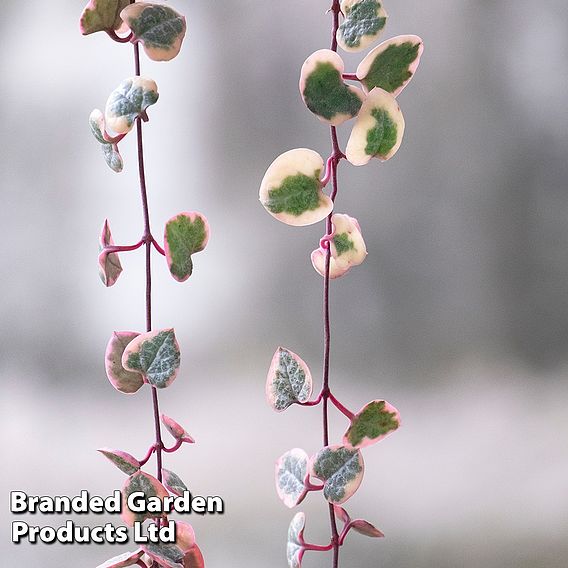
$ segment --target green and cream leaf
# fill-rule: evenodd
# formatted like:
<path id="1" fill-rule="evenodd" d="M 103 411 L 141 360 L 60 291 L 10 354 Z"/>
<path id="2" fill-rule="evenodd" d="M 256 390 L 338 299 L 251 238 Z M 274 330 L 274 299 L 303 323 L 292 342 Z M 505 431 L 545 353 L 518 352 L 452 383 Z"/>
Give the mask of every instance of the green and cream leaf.
<path id="1" fill-rule="evenodd" d="M 118 468 L 126 474 L 128 475 L 132 475 L 138 471 L 141 466 L 138 460 L 128 453 L 123 451 L 104 448 L 97 450 L 102 454 Z"/>
<path id="2" fill-rule="evenodd" d="M 149 384 L 158 388 L 168 387 L 176 378 L 180 363 L 180 349 L 173 329 L 163 329 L 156 331 L 151 331 L 140 335 L 130 342 L 124 351 L 122 358 L 122 365 L 127 370 L 142 373 Z"/>
<path id="3" fill-rule="evenodd" d="M 279 347 L 273 356 L 266 380 L 266 398 L 271 407 L 278 412 L 283 411 L 294 403 L 304 403 L 308 401 L 312 393 L 312 377 L 307 364 L 295 353 L 285 348 Z"/>
<path id="4" fill-rule="evenodd" d="M 119 134 L 123 134 L 129 132 L 134 125 L 135 120 L 145 112 L 148 107 L 156 103 L 159 97 L 157 86 L 153 80 L 137 76 L 122 81 L 120 85 L 112 92 L 107 100 L 105 111 L 105 120 L 108 127 L 113 131 Z"/>
<path id="5" fill-rule="evenodd" d="M 262 204 L 271 215 L 285 224 L 296 226 L 310 225 L 322 220 L 333 210 L 333 203 L 329 197 L 323 193 L 320 178 L 324 165 L 322 157 L 315 151 L 303 148 L 289 150 L 277 157 L 267 169 L 260 186 L 259 197 Z"/>
<path id="6" fill-rule="evenodd" d="M 363 239 L 358 221 L 349 215 L 336 213 L 332 215 L 331 219 L 333 228 L 329 244 L 331 253 L 330 258 L 329 276 L 333 279 L 341 276 L 348 272 L 352 266 L 360 265 L 365 259 L 367 255 L 367 251 L 365 243 Z M 320 247 L 312 252 L 311 259 L 315 269 L 320 275 L 325 276 L 325 267 L 327 252 L 320 244 Z"/>
<path id="7" fill-rule="evenodd" d="M 352 419 L 350 425 L 343 438 L 344 445 L 349 448 L 362 448 L 378 442 L 399 428 L 400 424 L 400 414 L 396 408 L 384 400 L 374 400 L 365 405 Z"/>
<path id="8" fill-rule="evenodd" d="M 336 36 L 339 46 L 344 50 L 350 52 L 356 52 L 364 49 L 377 40 L 385 25 L 388 16 L 382 4 L 379 0 L 342 0 L 340 6 L 345 19 L 339 27 Z"/>
<path id="9" fill-rule="evenodd" d="M 129 526 L 133 526 L 135 522 L 143 522 L 145 519 L 165 516 L 165 513 L 149 512 L 133 512 L 128 507 L 128 498 L 132 493 L 141 492 L 144 496 L 143 498 L 147 503 L 149 498 L 153 498 L 157 497 L 162 500 L 170 495 L 165 487 L 154 477 L 142 471 L 138 471 L 127 479 L 122 489 L 122 507 L 121 516 L 124 522 Z"/>
<path id="10" fill-rule="evenodd" d="M 115 252 L 109 252 L 105 250 L 108 247 L 114 245 L 114 243 L 108 221 L 105 219 L 99 240 L 99 275 L 104 285 L 109 287 L 115 284 L 122 271 L 122 266 L 118 254 Z"/>
<path id="11" fill-rule="evenodd" d="M 352 450 L 342 446 L 326 446 L 311 459 L 311 474 L 324 482 L 323 496 L 332 504 L 340 504 L 346 501 L 356 492 L 360 485 L 364 474 L 364 464 L 362 455 L 359 450 Z"/>
<path id="12" fill-rule="evenodd" d="M 308 468 L 309 458 L 306 452 L 299 448 L 294 448 L 284 454 L 277 460 L 275 470 L 275 479 L 277 491 L 279 497 L 287 507 L 291 508 L 302 502 L 307 493 L 306 482 L 308 474 Z"/>
<path id="13" fill-rule="evenodd" d="M 358 66 L 356 74 L 367 92 L 376 87 L 381 88 L 396 97 L 402 91 L 412 78 L 419 64 L 424 48 L 422 39 L 415 35 L 400 35 L 383 42 L 371 51 Z"/>
<path id="14" fill-rule="evenodd" d="M 337 53 L 328 49 L 322 49 L 315 52 L 307 58 L 302 67 L 300 76 L 299 87 L 302 98 L 308 109 L 324 122 L 336 126 L 352 118 L 358 114 L 365 96 L 361 89 L 345 83 L 342 78 L 344 70 L 344 62 Z"/>
<path id="15" fill-rule="evenodd" d="M 192 255 L 201 251 L 206 247 L 210 233 L 208 221 L 200 212 L 183 212 L 171 218 L 166 224 L 164 234 L 164 245 L 168 266 L 173 278 L 179 282 L 183 282 L 191 276 L 193 269 Z"/>
<path id="16" fill-rule="evenodd" d="M 178 475 L 172 471 L 162 468 L 162 472 L 163 482 L 166 488 L 172 493 L 178 496 L 182 496 L 184 491 L 188 491 L 188 488 Z"/>
<path id="17" fill-rule="evenodd" d="M 404 118 L 397 102 L 393 95 L 377 87 L 372 90 L 365 101 L 357 118 L 346 147 L 346 158 L 355 166 L 366 165 L 374 156 L 383 162 L 389 159 L 398 151 L 402 141 L 405 125 Z"/>
<path id="18" fill-rule="evenodd" d="M 303 534 L 305 526 L 305 514 L 302 512 L 298 512 L 293 518 L 289 526 L 287 542 L 287 559 L 289 568 L 301 568 L 302 559 L 305 551 L 305 544 Z"/>
<path id="19" fill-rule="evenodd" d="M 179 53 L 186 31 L 186 18 L 168 6 L 142 2 L 136 2 L 123 9 L 120 15 L 134 34 L 134 39 L 141 42 L 148 57 L 156 61 L 168 61 L 172 59 Z"/>
<path id="20" fill-rule="evenodd" d="M 84 9 L 80 19 L 80 30 L 83 35 L 88 35 L 96 32 L 117 30 L 121 28 L 122 22 L 120 15 L 121 10 L 129 4 L 129 0 L 91 0 Z"/>
<path id="21" fill-rule="evenodd" d="M 143 375 L 139 372 L 133 372 L 124 368 L 122 364 L 122 358 L 125 350 L 129 343 L 139 336 L 139 333 L 130 331 L 113 332 L 106 348 L 105 359 L 105 368 L 108 379 L 114 388 L 120 392 L 127 394 L 132 394 L 139 390 L 144 383 Z"/>

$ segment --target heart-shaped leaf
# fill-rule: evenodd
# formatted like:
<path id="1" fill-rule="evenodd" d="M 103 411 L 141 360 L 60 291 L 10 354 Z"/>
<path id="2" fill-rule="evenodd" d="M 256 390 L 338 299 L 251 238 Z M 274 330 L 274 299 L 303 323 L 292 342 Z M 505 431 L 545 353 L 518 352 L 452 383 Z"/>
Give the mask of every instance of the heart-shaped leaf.
<path id="1" fill-rule="evenodd" d="M 351 528 L 362 535 L 374 538 L 380 538 L 386 536 L 382 532 L 369 522 L 362 519 L 356 519 L 351 522 Z"/>
<path id="2" fill-rule="evenodd" d="M 356 75 L 368 92 L 377 86 L 397 97 L 412 78 L 419 64 L 424 47 L 422 39 L 415 35 L 399 35 L 382 43 L 371 51 L 358 66 Z"/>
<path id="3" fill-rule="evenodd" d="M 171 418 L 164 414 L 161 414 L 161 421 L 164 426 L 173 437 L 177 440 L 182 440 L 188 443 L 194 443 L 195 441 L 189 434 L 181 425 Z"/>
<path id="4" fill-rule="evenodd" d="M 172 471 L 162 468 L 163 483 L 168 490 L 172 493 L 178 496 L 182 496 L 184 491 L 188 491 L 187 487 L 180 477 Z"/>
<path id="5" fill-rule="evenodd" d="M 148 518 L 164 517 L 165 513 L 152 512 L 138 513 L 132 511 L 128 508 L 127 503 L 128 498 L 132 493 L 139 492 L 143 492 L 145 503 L 150 498 L 157 497 L 163 501 L 163 498 L 168 497 L 169 494 L 165 487 L 154 477 L 142 471 L 138 471 L 127 479 L 122 489 L 122 507 L 121 516 L 124 522 L 129 526 L 133 526 L 134 522 L 142 522 Z"/>
<path id="6" fill-rule="evenodd" d="M 289 568 L 301 568 L 302 559 L 305 552 L 305 543 L 303 535 L 305 526 L 305 514 L 302 512 L 298 512 L 293 518 L 289 526 L 287 542 L 287 559 Z"/>
<path id="7" fill-rule="evenodd" d="M 209 225 L 205 216 L 197 212 L 183 212 L 171 218 L 165 225 L 164 238 L 166 257 L 170 271 L 175 280 L 182 282 L 186 280 L 191 276 L 193 268 L 192 255 L 204 250 L 209 238 Z"/>
<path id="8" fill-rule="evenodd" d="M 204 560 L 203 556 L 199 548 L 196 543 L 184 556 L 183 565 L 184 568 L 205 568 Z"/>
<path id="9" fill-rule="evenodd" d="M 365 405 L 353 418 L 350 425 L 343 438 L 344 445 L 349 448 L 362 448 L 373 444 L 381 440 L 394 431 L 400 426 L 400 415 L 397 409 L 384 400 L 374 400 Z"/>
<path id="10" fill-rule="evenodd" d="M 305 482 L 308 474 L 308 464 L 309 458 L 306 452 L 299 448 L 294 448 L 284 454 L 277 460 L 275 470 L 275 478 L 277 491 L 278 495 L 287 507 L 291 508 L 302 502 L 307 493 Z"/>
<path id="11" fill-rule="evenodd" d="M 100 31 L 117 30 L 121 27 L 122 23 L 120 15 L 121 10 L 129 4 L 129 0 L 90 0 L 83 12 L 80 19 L 80 29 L 82 34 L 86 35 Z"/>
<path id="12" fill-rule="evenodd" d="M 124 351 L 122 358 L 122 365 L 127 370 L 142 373 L 150 384 L 158 388 L 166 388 L 176 379 L 180 363 L 180 352 L 173 328 L 148 332 L 140 335 L 130 342 Z"/>
<path id="13" fill-rule="evenodd" d="M 125 567 L 136 565 L 143 555 L 144 551 L 140 549 L 134 552 L 127 552 L 120 555 L 112 558 L 108 560 L 102 564 L 98 565 L 97 568 L 127 568 Z"/>
<path id="14" fill-rule="evenodd" d="M 102 281 L 105 286 L 109 287 L 115 284 L 115 283 L 122 272 L 122 266 L 119 257 L 117 253 L 109 253 L 105 251 L 105 248 L 114 244 L 108 220 L 105 220 L 101 233 L 99 241 L 99 274 Z"/>
<path id="15" fill-rule="evenodd" d="M 120 173 L 123 169 L 123 160 L 119 151 L 117 144 L 103 144 L 101 147 L 105 161 L 111 170 L 112 170 L 116 173 Z"/>
<path id="16" fill-rule="evenodd" d="M 144 383 L 143 375 L 138 372 L 132 372 L 125 369 L 122 364 L 122 357 L 127 346 L 130 342 L 140 335 L 139 333 L 130 331 L 113 332 L 106 348 L 105 359 L 105 368 L 108 379 L 114 388 L 119 391 L 128 394 L 132 394 L 139 390 Z"/>
<path id="17" fill-rule="evenodd" d="M 312 458 L 311 471 L 313 475 L 324 482 L 323 496 L 332 504 L 340 504 L 346 501 L 356 492 L 360 485 L 364 474 L 364 464 L 362 455 L 359 450 L 351 450 L 343 446 L 326 446 Z"/>
<path id="18" fill-rule="evenodd" d="M 269 404 L 276 411 L 283 411 L 291 405 L 295 403 L 303 403 L 309 400 L 312 393 L 312 379 L 310 371 L 306 363 L 296 354 L 285 348 L 279 347 L 273 356 L 267 376 L 266 385 L 266 397 Z"/>
<path id="19" fill-rule="evenodd" d="M 156 83 L 153 80 L 137 76 L 125 80 L 112 92 L 107 100 L 105 111 L 105 118 L 107 126 L 115 132 L 121 134 L 129 132 L 132 128 L 136 119 L 145 112 L 148 107 L 156 103 L 159 97 Z"/>
<path id="20" fill-rule="evenodd" d="M 261 203 L 272 216 L 286 224 L 297 226 L 309 225 L 323 220 L 333 209 L 333 203 L 329 197 L 323 193 L 320 175 L 324 167 L 323 160 L 317 152 L 303 148 L 289 150 L 277 157 L 268 168 L 261 183 L 259 195 Z"/>
<path id="21" fill-rule="evenodd" d="M 378 38 L 385 25 L 388 16 L 380 1 L 376 0 L 341 0 L 341 10 L 345 17 L 344 22 L 340 25 L 336 35 L 338 44 L 346 51 L 354 52 L 363 50 Z"/>
<path id="22" fill-rule="evenodd" d="M 97 450 L 102 454 L 117 467 L 122 471 L 128 475 L 132 475 L 138 471 L 141 466 L 138 460 L 128 453 L 123 451 L 104 448 Z"/>
<path id="23" fill-rule="evenodd" d="M 343 82 L 342 75 L 344 68 L 344 62 L 337 53 L 328 49 L 323 49 L 317 51 L 308 57 L 302 66 L 299 85 L 301 95 L 308 109 L 324 122 L 336 126 L 357 115 L 361 107 L 365 94 L 359 89 Z"/>
<path id="24" fill-rule="evenodd" d="M 186 22 L 184 17 L 168 6 L 142 2 L 136 2 L 123 9 L 120 15 L 132 31 L 136 40 L 141 42 L 148 57 L 156 61 L 168 61 L 172 59 L 179 53 L 186 30 Z"/>
<path id="25" fill-rule="evenodd" d="M 332 279 L 340 277 L 350 270 L 351 267 L 361 264 L 365 260 L 367 253 L 366 246 L 362 236 L 360 226 L 356 219 L 345 214 L 332 214 L 332 237 L 329 242 L 330 250 L 330 264 L 329 275 Z M 320 275 L 325 276 L 325 267 L 327 251 L 321 246 L 312 252 L 311 257 L 312 263 L 315 269 Z"/>
<path id="26" fill-rule="evenodd" d="M 402 141 L 405 125 L 403 116 L 399 106 L 393 95 L 377 87 L 370 92 L 362 107 L 351 134 L 346 149 L 346 158 L 354 165 L 358 166 L 367 164 L 373 156 L 383 161 L 390 159 L 398 150 Z"/>

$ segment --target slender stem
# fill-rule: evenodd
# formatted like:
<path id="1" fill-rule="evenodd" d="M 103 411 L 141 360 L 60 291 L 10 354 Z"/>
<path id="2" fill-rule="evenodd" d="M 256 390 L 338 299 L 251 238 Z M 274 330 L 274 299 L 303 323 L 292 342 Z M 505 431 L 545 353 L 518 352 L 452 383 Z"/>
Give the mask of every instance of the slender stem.
<path id="1" fill-rule="evenodd" d="M 139 248 L 144 244 L 144 240 L 142 239 L 135 244 L 131 245 L 111 245 L 104 247 L 103 252 L 110 254 L 113 253 L 133 251 Z"/>
<path id="2" fill-rule="evenodd" d="M 330 353 L 331 340 L 329 295 L 330 291 L 330 265 L 331 251 L 329 245 L 326 249 L 323 300 L 324 326 L 324 353 L 323 376 L 323 409 L 322 413 L 323 429 L 323 446 L 329 446 L 328 407 L 328 401 L 330 396 L 329 379 Z M 331 200 L 335 201 L 338 189 L 337 172 L 337 166 L 343 155 L 340 149 L 337 137 L 336 128 L 331 125 L 330 130 L 333 151 L 331 157 L 331 177 L 332 187 Z M 331 546 L 333 550 L 332 568 L 339 568 L 339 537 L 333 504 L 329 504 L 329 511 L 331 534 Z M 333 16 L 331 51 L 337 51 L 337 41 L 336 36 L 339 25 L 340 4 L 339 0 L 333 0 L 331 10 Z M 331 235 L 332 229 L 331 212 L 326 221 L 326 234 Z"/>
<path id="3" fill-rule="evenodd" d="M 107 29 L 106 32 L 110 38 L 119 43 L 127 43 L 132 40 L 133 36 L 132 32 L 128 35 L 124 37 L 118 36 L 114 30 L 112 29 Z"/>
<path id="4" fill-rule="evenodd" d="M 183 443 L 183 439 L 178 439 L 175 444 L 171 447 L 167 448 L 169 447 L 164 446 L 162 447 L 163 451 L 168 453 L 172 453 L 176 451 L 181 447 Z"/>
<path id="5" fill-rule="evenodd" d="M 317 406 L 322 401 L 323 397 L 323 389 L 319 394 L 316 399 L 309 401 L 301 403 L 297 403 L 303 406 Z"/>
<path id="6" fill-rule="evenodd" d="M 166 254 L 164 250 L 152 236 L 152 243 L 156 250 L 163 256 L 167 255 Z"/>
<path id="7" fill-rule="evenodd" d="M 329 394 L 329 398 L 336 408 L 350 420 L 352 420 L 355 414 L 348 409 L 330 392 Z"/>
<path id="8" fill-rule="evenodd" d="M 344 73 L 343 72 L 342 77 L 344 80 L 361 81 L 359 79 L 355 73 Z"/>
<path id="9" fill-rule="evenodd" d="M 334 544 L 330 542 L 330 544 L 326 545 L 317 545 L 309 543 L 304 543 L 302 547 L 306 550 L 315 551 L 328 551 L 332 549 L 333 545 Z"/>
<path id="10" fill-rule="evenodd" d="M 152 444 L 148 450 L 146 455 L 145 456 L 142 460 L 139 460 L 140 466 L 142 466 L 146 464 L 149 460 L 156 449 L 154 444 Z"/>
<path id="11" fill-rule="evenodd" d="M 154 240 L 151 233 L 148 201 L 145 174 L 143 144 L 143 122 L 141 116 L 136 119 L 137 135 L 137 143 L 140 189 L 144 219 L 144 233 L 142 239 L 145 245 L 146 283 L 146 292 L 145 296 L 146 310 L 146 330 L 151 332 L 152 326 L 152 299 L 151 248 Z M 161 433 L 159 406 L 158 395 L 156 387 L 151 387 L 155 429 L 155 446 L 157 466 L 157 478 L 161 483 L 162 479 L 162 454 L 163 444 Z M 134 43 L 134 52 L 135 74 L 140 77 L 140 58 L 139 43 Z"/>

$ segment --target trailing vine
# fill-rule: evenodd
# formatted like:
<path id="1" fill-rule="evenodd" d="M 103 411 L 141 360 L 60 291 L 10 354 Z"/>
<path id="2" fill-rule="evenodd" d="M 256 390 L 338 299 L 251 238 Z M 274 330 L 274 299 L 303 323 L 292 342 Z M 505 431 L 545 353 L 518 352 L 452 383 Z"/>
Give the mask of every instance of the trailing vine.
<path id="1" fill-rule="evenodd" d="M 164 247 L 160 246 L 151 229 L 144 159 L 143 124 L 149 121 L 148 109 L 159 100 L 158 87 L 153 80 L 141 76 L 140 45 L 150 60 L 169 61 L 179 54 L 186 31 L 186 18 L 168 6 L 130 0 L 91 0 L 81 15 L 80 28 L 83 35 L 102 32 L 119 44 L 129 44 L 133 47 L 134 75 L 127 78 L 109 95 L 104 112 L 94 109 L 89 118 L 91 130 L 100 145 L 107 165 L 118 174 L 124 167 L 118 144 L 135 128 L 140 192 L 143 218 L 143 227 L 141 239 L 133 245 L 114 245 L 108 219 L 104 222 L 100 240 L 99 268 L 101 279 L 107 287 L 114 285 L 123 270 L 118 254 L 145 248 L 145 331 L 115 331 L 108 342 L 105 357 L 106 374 L 113 387 L 121 393 L 133 394 L 146 385 L 151 393 L 155 438 L 144 457 L 139 460 L 125 451 L 107 448 L 98 450 L 128 476 L 122 490 L 122 520 L 130 526 L 148 519 L 160 528 L 168 522 L 166 513 L 134 512 L 127 505 L 128 496 L 135 492 L 142 492 L 147 500 L 155 496 L 162 500 L 170 494 L 180 496 L 188 489 L 179 476 L 163 467 L 164 454 L 175 452 L 186 443 L 195 443 L 182 425 L 164 414 L 160 415 L 158 391 L 171 385 L 178 375 L 181 353 L 174 329 L 152 329 L 152 249 L 166 258 L 169 270 L 174 279 L 182 283 L 191 276 L 193 268 L 192 255 L 205 249 L 209 236 L 209 226 L 206 218 L 199 212 L 183 212 L 174 216 L 166 223 L 163 235 Z M 107 561 L 100 568 L 118 568 L 135 565 L 145 568 L 156 566 L 171 568 L 203 568 L 204 562 L 191 525 L 181 521 L 174 521 L 176 539 L 174 544 L 155 543 L 143 544 L 136 551 L 123 554 Z M 141 470 L 154 456 L 156 460 L 156 477 Z M 163 442 L 161 424 L 172 435 L 174 442 L 170 447 Z"/>
<path id="2" fill-rule="evenodd" d="M 330 127 L 331 151 L 326 161 L 315 151 L 304 148 L 292 149 L 276 158 L 265 173 L 259 192 L 261 203 L 273 217 L 289 225 L 303 226 L 325 221 L 325 234 L 311 256 L 312 265 L 323 278 L 323 319 L 324 343 L 322 388 L 317 397 L 311 400 L 313 383 L 309 366 L 293 351 L 279 346 L 275 353 L 267 375 L 266 388 L 267 400 L 274 410 L 281 412 L 294 403 L 306 407 L 322 405 L 323 448 L 310 457 L 303 449 L 294 448 L 277 459 L 275 474 L 277 493 L 286 506 L 292 508 L 300 504 L 310 492 L 321 492 L 328 503 L 330 526 L 330 542 L 319 546 L 304 539 L 305 515 L 301 511 L 293 517 L 288 530 L 287 558 L 290 568 L 300 568 L 305 551 L 332 552 L 332 567 L 339 568 L 339 550 L 352 530 L 370 537 L 384 537 L 383 533 L 366 520 L 352 518 L 342 506 L 358 489 L 363 479 L 364 463 L 361 449 L 381 440 L 400 427 L 400 415 L 396 408 L 384 400 L 373 400 L 355 413 L 343 405 L 330 386 L 331 323 L 330 314 L 330 281 L 342 276 L 365 260 L 367 250 L 358 221 L 349 215 L 334 212 L 339 189 L 338 166 L 344 159 L 356 166 L 365 165 L 374 157 L 382 161 L 390 159 L 400 147 L 405 127 L 404 119 L 396 98 L 412 78 L 418 66 L 423 49 L 422 39 L 413 35 L 397 36 L 381 43 L 367 54 L 354 73 L 345 73 L 343 60 L 337 52 L 339 47 L 348 52 L 364 50 L 377 39 L 385 26 L 388 16 L 380 0 L 333 0 L 330 10 L 332 17 L 332 48 L 318 50 L 307 58 L 301 69 L 299 87 L 301 96 L 308 109 Z M 340 444 L 329 445 L 329 402 L 348 419 L 349 424 Z M 340 148 L 336 128 L 351 118 L 355 120 L 345 151 Z M 328 195 L 323 191 L 330 183 L 332 192 Z"/>

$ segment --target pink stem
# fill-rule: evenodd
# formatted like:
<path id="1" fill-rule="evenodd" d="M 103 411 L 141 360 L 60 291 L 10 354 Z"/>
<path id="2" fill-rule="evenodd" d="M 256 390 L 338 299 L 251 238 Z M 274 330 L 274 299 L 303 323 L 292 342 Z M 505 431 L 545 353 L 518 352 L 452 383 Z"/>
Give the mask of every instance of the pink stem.
<path id="1" fill-rule="evenodd" d="M 103 136 L 106 142 L 115 146 L 125 137 L 127 133 L 118 134 L 117 136 L 113 137 L 112 137 L 105 131 L 104 130 L 103 135 Z"/>
<path id="2" fill-rule="evenodd" d="M 136 564 L 138 566 L 141 568 L 148 568 L 144 562 L 141 559 L 137 561 Z"/>
<path id="3" fill-rule="evenodd" d="M 333 234 L 328 234 L 321 238 L 319 243 L 321 248 L 325 250 L 329 249 L 329 243 L 333 240 L 334 236 Z"/>
<path id="4" fill-rule="evenodd" d="M 312 484 L 309 480 L 310 479 L 306 479 L 304 482 L 305 487 L 308 492 L 320 491 L 323 490 L 324 486 L 323 484 L 321 485 Z"/>
<path id="5" fill-rule="evenodd" d="M 303 543 L 302 547 L 306 550 L 315 551 L 320 551 L 322 552 L 331 550 L 334 546 L 332 542 L 331 542 L 327 545 L 317 545 L 309 543 Z"/>
<path id="6" fill-rule="evenodd" d="M 139 462 L 141 466 L 145 465 L 149 460 L 152 455 L 155 452 L 156 448 L 154 443 L 148 450 L 148 451 L 144 458 L 141 460 Z"/>
<path id="7" fill-rule="evenodd" d="M 117 42 L 120 43 L 127 43 L 132 40 L 133 36 L 133 35 L 132 31 L 128 36 L 122 37 L 118 36 L 114 30 L 112 29 L 109 29 L 105 30 L 107 34 L 112 40 Z"/>
<path id="8" fill-rule="evenodd" d="M 131 251 L 135 250 L 139 248 L 145 243 L 143 239 L 137 243 L 133 245 L 112 245 L 104 247 L 104 251 L 110 254 L 111 253 L 124 252 Z"/>
<path id="9" fill-rule="evenodd" d="M 159 245 L 153 236 L 152 237 L 152 243 L 155 248 L 162 256 L 166 256 L 165 250 Z"/>
<path id="10" fill-rule="evenodd" d="M 343 73 L 342 76 L 343 79 L 348 80 L 356 81 L 360 81 L 356 74 L 354 73 Z"/>
<path id="11" fill-rule="evenodd" d="M 177 441 L 172 447 L 168 448 L 164 446 L 162 447 L 163 451 L 168 453 L 172 453 L 176 451 L 182 446 L 183 442 L 183 440 L 182 439 L 178 439 Z"/>
<path id="12" fill-rule="evenodd" d="M 338 410 L 342 413 L 350 420 L 352 420 L 355 414 L 350 411 L 330 392 L 329 394 L 329 398 L 330 400 Z"/>
<path id="13" fill-rule="evenodd" d="M 309 401 L 301 403 L 297 403 L 303 406 L 307 406 L 309 407 L 318 405 L 322 400 L 323 396 L 323 391 L 321 391 L 316 399 Z"/>
<path id="14" fill-rule="evenodd" d="M 326 162 L 326 166 L 324 176 L 320 181 L 321 182 L 323 187 L 325 187 L 329 182 L 331 178 L 332 164 L 334 159 L 333 155 L 328 158 Z"/>

